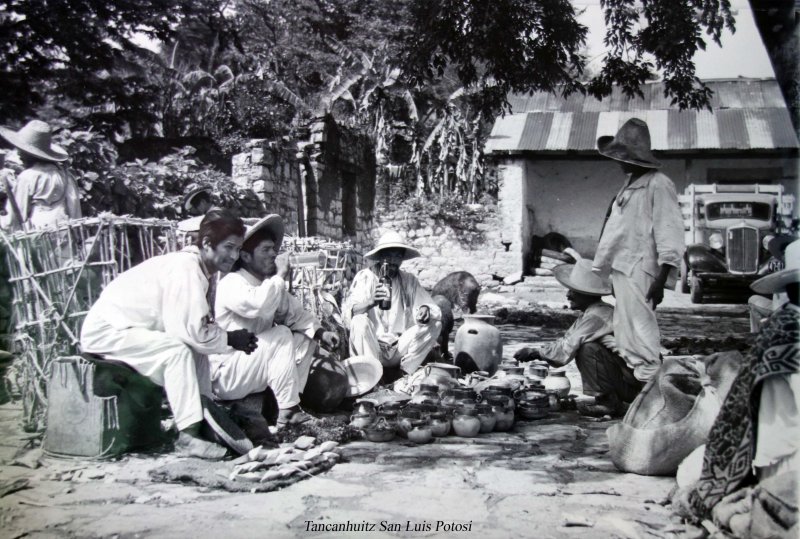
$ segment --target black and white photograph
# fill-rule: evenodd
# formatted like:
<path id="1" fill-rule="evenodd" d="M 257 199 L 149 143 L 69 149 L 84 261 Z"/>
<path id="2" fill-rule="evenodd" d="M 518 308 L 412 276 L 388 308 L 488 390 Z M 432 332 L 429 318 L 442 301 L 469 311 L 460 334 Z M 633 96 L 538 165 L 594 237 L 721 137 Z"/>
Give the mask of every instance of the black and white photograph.
<path id="1" fill-rule="evenodd" d="M 800 539 L 800 0 L 0 0 L 0 537 L 9 539 L 274 538 Z"/>

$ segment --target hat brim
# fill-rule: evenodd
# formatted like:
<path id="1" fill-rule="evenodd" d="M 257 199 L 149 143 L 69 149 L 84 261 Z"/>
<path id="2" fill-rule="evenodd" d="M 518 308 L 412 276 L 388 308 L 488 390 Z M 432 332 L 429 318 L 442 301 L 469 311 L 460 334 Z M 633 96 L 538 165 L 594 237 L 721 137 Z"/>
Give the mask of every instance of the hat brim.
<path id="1" fill-rule="evenodd" d="M 69 157 L 66 151 L 59 146 L 51 143 L 49 149 L 41 148 L 31 145 L 19 137 L 17 132 L 5 127 L 0 127 L 0 136 L 18 149 L 26 153 L 47 161 L 59 162 L 66 161 Z"/>
<path id="2" fill-rule="evenodd" d="M 206 187 L 201 187 L 193 190 L 188 194 L 184 197 L 183 206 L 184 210 L 188 211 L 191 203 L 194 198 L 201 193 L 207 192 L 210 196 L 212 192 L 210 188 Z"/>
<path id="3" fill-rule="evenodd" d="M 279 248 L 282 243 L 284 235 L 284 224 L 282 218 L 276 214 L 270 214 L 257 222 L 253 225 L 247 228 L 243 239 L 243 243 L 248 241 L 255 233 L 263 229 L 267 229 L 270 230 L 275 239 L 275 249 Z"/>
<path id="4" fill-rule="evenodd" d="M 800 269 L 785 269 L 780 271 L 767 275 L 753 282 L 750 286 L 752 290 L 760 294 L 770 294 L 781 290 L 789 284 L 800 282 Z"/>
<path id="5" fill-rule="evenodd" d="M 383 366 L 379 360 L 370 356 L 362 355 L 364 356 L 353 356 L 340 362 L 348 378 L 348 388 L 347 397 L 353 397 L 365 394 L 375 387 L 380 380 L 383 374 Z"/>
<path id="6" fill-rule="evenodd" d="M 552 270 L 557 281 L 564 286 L 574 291 L 588 295 L 601 296 L 609 295 L 613 292 L 610 287 L 606 288 L 593 288 L 576 285 L 571 279 L 571 273 L 574 266 L 573 264 L 562 264 L 553 268 Z"/>
<path id="7" fill-rule="evenodd" d="M 395 242 L 381 245 L 373 249 L 365 254 L 364 257 L 370 259 L 375 259 L 379 258 L 378 254 L 382 251 L 387 249 L 398 248 L 406 250 L 402 261 L 409 260 L 415 258 L 420 257 L 421 253 L 416 249 L 402 243 L 393 243 Z"/>
<path id="8" fill-rule="evenodd" d="M 597 147 L 600 154 L 606 157 L 619 161 L 646 168 L 659 168 L 663 165 L 650 153 L 640 156 L 631 155 L 626 148 L 615 143 L 615 137 L 611 136 L 603 136 L 597 139 Z"/>

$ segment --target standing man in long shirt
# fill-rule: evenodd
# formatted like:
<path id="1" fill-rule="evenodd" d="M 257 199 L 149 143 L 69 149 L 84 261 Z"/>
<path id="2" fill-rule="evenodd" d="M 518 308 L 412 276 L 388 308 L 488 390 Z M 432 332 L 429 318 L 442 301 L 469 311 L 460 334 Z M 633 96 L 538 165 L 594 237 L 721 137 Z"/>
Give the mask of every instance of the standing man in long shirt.
<path id="1" fill-rule="evenodd" d="M 235 349 L 249 354 L 256 349 L 256 337 L 246 330 L 226 331 L 214 322 L 208 298 L 211 289 L 210 282 L 218 271 L 229 271 L 238 257 L 245 229 L 242 220 L 225 211 L 212 211 L 207 214 L 201 223 L 198 243 L 179 252 L 153 257 L 122 273 L 108 285 L 87 314 L 82 327 L 80 340 L 83 351 L 123 362 L 164 388 L 180 434 L 176 443 L 176 451 L 181 455 L 220 460 L 225 454 L 225 448 L 200 438 L 200 428 L 204 418 L 201 395 L 212 397 L 206 355 Z"/>
<path id="2" fill-rule="evenodd" d="M 651 153 L 650 135 L 646 122 L 633 117 L 625 123 L 614 137 L 608 136 L 600 137 L 597 143 L 600 154 L 617 161 L 626 175 L 625 183 L 613 201 L 611 211 L 603 229 L 593 264 L 593 270 L 603 276 L 610 276 L 616 301 L 614 316 L 614 334 L 619 351 L 640 382 L 649 380 L 661 364 L 660 347 L 660 334 L 655 313 L 656 306 L 663 300 L 665 286 L 675 277 L 685 250 L 683 221 L 674 184 L 665 174 L 657 171 L 661 164 Z"/>
<path id="3" fill-rule="evenodd" d="M 286 290 L 286 279 L 289 269 L 288 256 L 278 254 L 284 234 L 283 220 L 277 215 L 269 215 L 248 229 L 244 237 L 238 268 L 220 280 L 217 291 L 215 308 L 219 324 L 228 330 L 245 329 L 257 335 L 259 346 L 255 354 L 248 356 L 238 350 L 210 356 L 212 384 L 215 395 L 224 400 L 238 400 L 255 393 L 264 392 L 269 385 L 275 395 L 279 408 L 278 427 L 302 422 L 311 418 L 299 408 L 300 396 L 308 378 L 310 366 L 318 342 L 333 350 L 338 344 L 338 334 L 323 330 L 319 320 Z"/>

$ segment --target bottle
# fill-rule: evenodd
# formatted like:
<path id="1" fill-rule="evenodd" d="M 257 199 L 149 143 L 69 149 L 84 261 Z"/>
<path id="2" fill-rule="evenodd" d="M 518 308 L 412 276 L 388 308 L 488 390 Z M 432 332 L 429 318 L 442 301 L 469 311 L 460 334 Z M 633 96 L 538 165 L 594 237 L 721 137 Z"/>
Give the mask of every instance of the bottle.
<path id="1" fill-rule="evenodd" d="M 380 276 L 379 280 L 380 286 L 384 287 L 387 291 L 388 297 L 384 299 L 379 302 L 379 308 L 382 310 L 387 310 L 391 309 L 391 293 L 392 295 L 391 279 L 387 276 L 388 270 L 388 263 L 383 261 L 380 271 Z"/>

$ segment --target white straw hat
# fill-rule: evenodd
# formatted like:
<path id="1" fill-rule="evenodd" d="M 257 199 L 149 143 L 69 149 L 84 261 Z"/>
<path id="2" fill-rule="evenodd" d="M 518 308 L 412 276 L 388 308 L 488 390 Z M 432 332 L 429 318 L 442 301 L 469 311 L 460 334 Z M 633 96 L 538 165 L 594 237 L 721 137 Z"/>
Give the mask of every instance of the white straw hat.
<path id="1" fill-rule="evenodd" d="M 32 120 L 18 131 L 14 131 L 5 127 L 0 127 L 0 135 L 11 144 L 20 150 L 26 153 L 47 161 L 59 162 L 67 160 L 69 156 L 65 150 L 59 146 L 52 143 L 51 138 L 52 134 L 50 126 L 47 123 L 40 120 Z"/>
<path id="2" fill-rule="evenodd" d="M 563 264 L 555 267 L 553 270 L 555 277 L 561 284 L 570 289 L 584 294 L 601 296 L 612 294 L 612 288 L 608 279 L 602 277 L 592 271 L 592 261 L 588 259 L 580 259 L 574 264 Z"/>
<path id="3" fill-rule="evenodd" d="M 380 238 L 375 248 L 365 254 L 365 258 L 379 258 L 379 252 L 386 249 L 395 248 L 400 248 L 405 250 L 405 252 L 403 260 L 409 260 L 421 256 L 420 252 L 416 249 L 404 243 L 400 234 L 394 231 L 388 231 Z"/>

